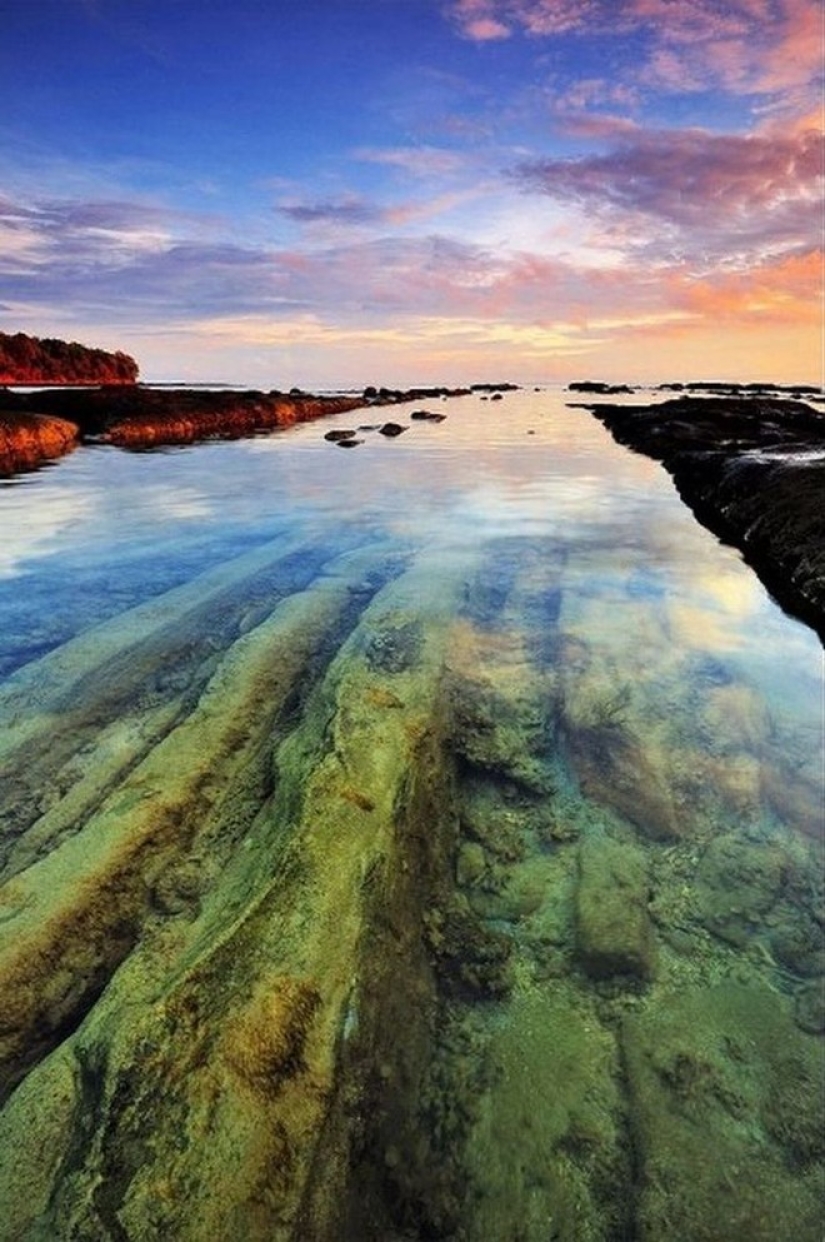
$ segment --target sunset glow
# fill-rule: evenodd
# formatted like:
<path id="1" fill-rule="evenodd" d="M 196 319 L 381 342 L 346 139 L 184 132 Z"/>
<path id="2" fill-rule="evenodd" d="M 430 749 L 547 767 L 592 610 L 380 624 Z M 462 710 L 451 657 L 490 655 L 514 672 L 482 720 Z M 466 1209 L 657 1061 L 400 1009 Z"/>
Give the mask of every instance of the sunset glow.
<path id="1" fill-rule="evenodd" d="M 272 7 L 244 0 L 170 4 L 163 0 L 14 0 L 6 6 L 0 58 L 6 103 L 0 137 L 0 330 L 74 339 L 135 355 L 144 380 L 228 381 L 281 389 L 490 381 L 540 382 L 588 377 L 620 381 L 725 380 L 823 383 L 823 14 L 819 0 L 323 0 Z"/>

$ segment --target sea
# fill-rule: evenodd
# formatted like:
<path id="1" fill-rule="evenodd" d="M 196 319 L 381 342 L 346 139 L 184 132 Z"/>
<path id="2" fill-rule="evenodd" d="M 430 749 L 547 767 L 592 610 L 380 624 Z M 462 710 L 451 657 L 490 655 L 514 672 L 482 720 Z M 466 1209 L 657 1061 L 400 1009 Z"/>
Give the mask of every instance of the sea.
<path id="1" fill-rule="evenodd" d="M 660 464 L 617 445 L 575 394 L 550 386 L 364 408 L 254 438 L 130 453 L 98 443 L 0 485 L 0 1239 L 25 1239 L 254 1239 L 497 1242 L 819 1241 L 823 1184 L 825 913 L 822 647 L 810 628 L 783 613 L 744 561 L 693 518 Z M 654 402 L 666 394 L 642 390 L 610 401 Z"/>

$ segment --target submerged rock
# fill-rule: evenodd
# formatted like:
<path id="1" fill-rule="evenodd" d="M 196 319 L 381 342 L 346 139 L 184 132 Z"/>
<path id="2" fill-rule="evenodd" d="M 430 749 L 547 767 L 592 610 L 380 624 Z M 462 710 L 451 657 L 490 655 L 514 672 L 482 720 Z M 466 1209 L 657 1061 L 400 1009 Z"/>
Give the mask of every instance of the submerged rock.
<path id="1" fill-rule="evenodd" d="M 797 1024 L 803 1031 L 817 1035 L 825 1033 L 825 978 L 820 978 L 810 983 L 806 984 L 797 990 L 794 997 L 794 1017 Z"/>
<path id="2" fill-rule="evenodd" d="M 629 1236 L 629 1197 L 611 1193 L 613 1188 L 630 1182 L 629 1154 L 621 1141 L 622 1118 L 613 1039 L 578 1006 L 563 985 L 553 995 L 519 995 L 497 1026 L 486 1055 L 488 1091 L 481 1101 L 468 1143 L 465 1183 L 468 1188 L 463 1234 L 471 1242 L 489 1242 L 517 1238 L 529 1242 L 546 1242 L 549 1236 L 562 1242 Z"/>
<path id="3" fill-rule="evenodd" d="M 731 943 L 744 946 L 764 924 L 765 916 L 777 900 L 783 879 L 783 854 L 771 843 L 755 842 L 740 834 L 725 834 L 711 841 L 699 865 L 696 884 L 696 907 L 702 921 L 714 934 Z"/>
<path id="4" fill-rule="evenodd" d="M 641 1164 L 637 1213 L 638 1236 L 646 1242 L 728 1242 L 737 1237 L 753 1242 L 774 1242 L 778 1238 L 817 1242 L 821 1234 L 819 1161 L 825 1147 L 822 1114 L 825 1068 L 819 1042 L 797 1030 L 776 993 L 766 989 L 746 987 L 727 981 L 718 987 L 661 995 L 647 1010 L 625 1018 L 621 1032 L 622 1052 L 627 1069 L 632 1137 Z"/>
<path id="5" fill-rule="evenodd" d="M 366 1236 L 366 1225 L 392 1216 L 365 1149 L 397 1142 L 405 1152 L 430 1051 L 438 987 L 422 931 L 427 910 L 445 910 L 443 951 L 433 954 L 439 968 L 485 990 L 503 986 L 508 948 L 449 902 L 454 841 L 439 699 L 445 619 L 455 609 L 454 587 L 429 564 L 388 583 L 400 569 L 347 554 L 233 640 L 186 680 L 196 692 L 166 711 L 158 737 L 145 710 L 141 730 L 117 732 L 116 716 L 142 665 L 169 657 L 168 644 L 152 648 L 152 634 L 203 622 L 249 607 L 244 597 L 275 552 L 248 556 L 54 654 L 37 676 L 39 714 L 22 713 L 0 742 L 4 764 L 25 749 L 37 784 L 49 770 L 52 784 L 70 758 L 85 764 L 44 820 L 21 826 L 0 929 L 1 1056 L 6 1102 L 0 1117 L 0 1146 L 16 1159 L 0 1161 L 0 1219 L 9 1238 L 169 1238 L 320 1239 Z M 368 663 L 360 626 L 373 637 L 412 600 L 417 601 L 416 664 L 390 675 Z M 16 694 L 25 693 L 24 680 L 3 693 L 10 721 Z M 63 698 L 73 685 L 79 708 L 67 717 Z M 366 1128 L 352 1110 L 352 1099 L 365 1105 Z M 433 609 L 425 623 L 419 608 L 430 597 Z"/>
<path id="6" fill-rule="evenodd" d="M 605 837 L 589 836 L 579 846 L 579 880 L 576 895 L 576 943 L 578 957 L 585 971 L 594 979 L 609 979 L 619 975 L 643 981 L 649 981 L 654 973 L 654 941 L 647 907 L 649 892 L 645 856 L 637 847 Z"/>

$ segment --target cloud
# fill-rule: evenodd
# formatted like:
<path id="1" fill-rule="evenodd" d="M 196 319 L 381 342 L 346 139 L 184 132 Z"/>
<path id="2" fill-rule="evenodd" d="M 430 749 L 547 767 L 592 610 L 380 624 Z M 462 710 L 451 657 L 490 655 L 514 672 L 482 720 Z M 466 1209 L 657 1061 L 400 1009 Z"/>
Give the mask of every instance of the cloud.
<path id="1" fill-rule="evenodd" d="M 468 157 L 460 151 L 421 145 L 384 148 L 360 147 L 352 153 L 356 160 L 397 168 L 418 178 L 440 177 L 457 173 L 467 168 Z"/>
<path id="2" fill-rule="evenodd" d="M 97 266 L 109 270 L 131 264 L 137 254 L 150 254 L 167 250 L 177 237 L 203 230 L 204 217 L 130 201 L 42 199 L 27 203 L 0 197 L 0 272 L 42 274 L 47 263 L 57 272 L 71 270 L 77 275 Z"/>
<path id="3" fill-rule="evenodd" d="M 299 224 L 314 224 L 359 225 L 376 223 L 385 218 L 385 212 L 375 205 L 356 198 L 346 198 L 341 200 L 331 200 L 306 203 L 283 204 L 278 207 L 278 211 L 292 221 Z"/>
<path id="4" fill-rule="evenodd" d="M 695 129 L 678 131 L 634 131 L 617 135 L 612 151 L 576 159 L 547 159 L 522 163 L 513 174 L 522 188 L 596 210 L 618 240 L 654 260 L 721 261 L 729 265 L 745 264 L 766 254 L 802 248 L 815 244 L 821 234 L 821 201 L 823 170 L 823 138 L 813 130 L 783 135 L 720 135 Z"/>
<path id="5" fill-rule="evenodd" d="M 674 303 L 706 322 L 725 323 L 746 321 L 797 327 L 804 324 L 822 328 L 822 293 L 825 270 L 822 252 L 813 250 L 805 253 L 787 256 L 740 273 L 717 273 L 711 278 L 692 280 L 675 273 L 671 279 L 671 295 Z"/>
<path id="6" fill-rule="evenodd" d="M 453 0 L 447 7 L 448 16 L 462 37 L 479 42 L 520 33 L 533 38 L 553 38 L 567 35 L 632 36 L 646 40 L 644 46 L 634 45 L 642 61 L 636 76 L 639 84 L 683 94 L 720 86 L 733 94 L 777 93 L 822 84 L 824 34 L 820 0 L 727 0 L 723 6 L 716 0 Z"/>
<path id="7" fill-rule="evenodd" d="M 494 15 L 497 8 L 503 9 L 491 0 L 454 0 L 447 7 L 447 14 L 462 37 L 475 42 L 486 42 L 509 38 L 513 27 Z"/>

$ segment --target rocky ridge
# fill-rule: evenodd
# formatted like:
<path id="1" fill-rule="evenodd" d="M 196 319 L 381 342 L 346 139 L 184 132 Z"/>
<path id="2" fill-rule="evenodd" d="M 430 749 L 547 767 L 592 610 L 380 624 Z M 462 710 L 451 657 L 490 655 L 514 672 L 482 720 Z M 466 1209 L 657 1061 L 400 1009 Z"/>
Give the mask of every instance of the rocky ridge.
<path id="1" fill-rule="evenodd" d="M 212 438 L 233 439 L 262 433 L 366 406 L 384 406 L 412 400 L 436 399 L 467 394 L 470 389 L 416 388 L 408 390 L 368 389 L 361 395 L 318 396 L 294 390 L 289 393 L 277 392 L 171 389 L 118 385 L 87 389 L 60 388 L 25 394 L 0 389 L 0 478 L 57 457 L 84 442 L 100 442 L 130 449 L 146 449 L 162 445 L 187 444 Z"/>

